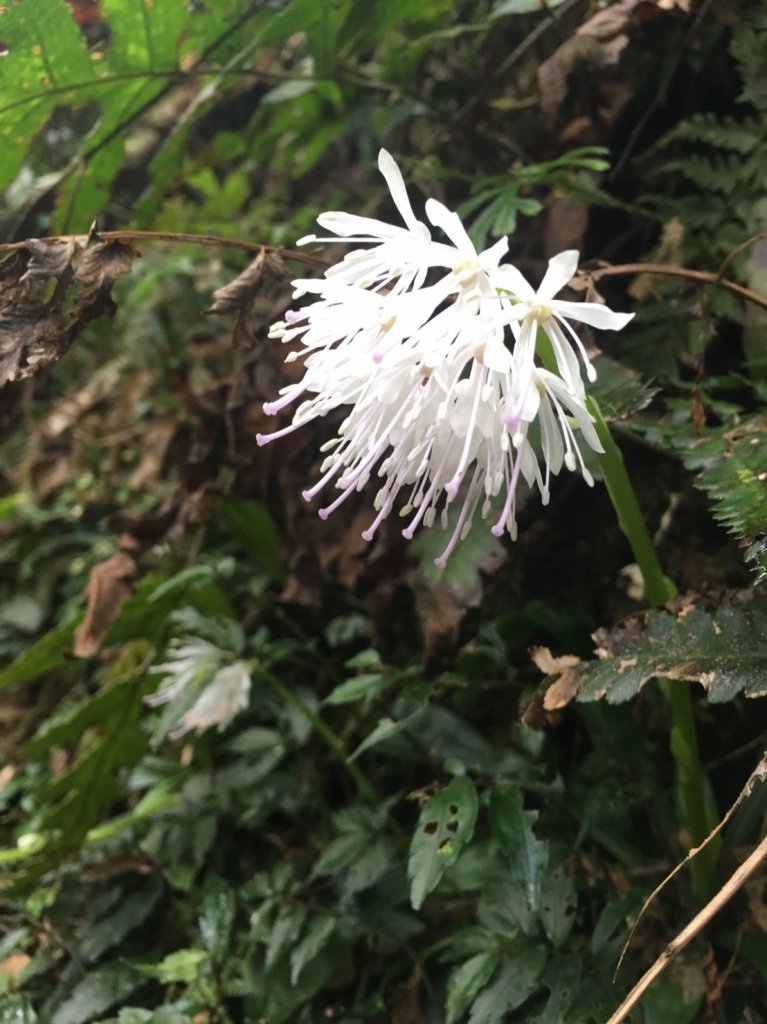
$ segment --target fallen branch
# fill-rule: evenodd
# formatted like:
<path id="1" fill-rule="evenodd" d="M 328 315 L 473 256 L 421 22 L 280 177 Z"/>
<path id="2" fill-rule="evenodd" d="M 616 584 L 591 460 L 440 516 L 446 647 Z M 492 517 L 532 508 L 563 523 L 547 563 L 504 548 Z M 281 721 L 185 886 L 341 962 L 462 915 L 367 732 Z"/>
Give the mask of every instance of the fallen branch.
<path id="1" fill-rule="evenodd" d="M 606 277 L 648 274 L 677 277 L 725 289 L 745 300 L 767 310 L 767 296 L 761 294 L 728 279 L 722 277 L 717 273 L 693 270 L 680 266 L 671 264 L 633 263 L 631 264 L 598 266 L 593 269 L 581 270 L 579 275 L 587 280 L 595 283 Z"/>

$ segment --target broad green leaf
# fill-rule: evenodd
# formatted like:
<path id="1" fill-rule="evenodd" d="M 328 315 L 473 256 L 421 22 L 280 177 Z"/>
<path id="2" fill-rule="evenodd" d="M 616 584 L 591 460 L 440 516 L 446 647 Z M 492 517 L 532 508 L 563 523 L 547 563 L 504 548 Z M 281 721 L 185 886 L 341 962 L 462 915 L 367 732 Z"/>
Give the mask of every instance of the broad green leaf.
<path id="1" fill-rule="evenodd" d="M 446 1006 L 446 1016 L 447 1024 L 453 1024 L 462 1018 L 476 996 L 487 983 L 498 965 L 501 952 L 493 947 L 475 955 L 451 972 L 448 984 Z"/>
<path id="2" fill-rule="evenodd" d="M 75 987 L 66 999 L 57 1006 L 51 1018 L 51 1024 L 84 1024 L 98 1017 L 129 995 L 144 982 L 141 974 L 132 967 L 121 961 L 115 961 L 99 967 L 87 974 Z"/>
<path id="3" fill-rule="evenodd" d="M 575 1019 L 570 1011 L 573 1002 L 579 990 L 583 968 L 583 961 L 579 955 L 571 955 L 566 957 L 560 956 L 550 960 L 540 981 L 540 985 L 545 985 L 549 990 L 548 1000 L 542 1012 L 529 1019 L 527 1024 L 568 1024 Z"/>
<path id="4" fill-rule="evenodd" d="M 332 914 L 321 912 L 312 918 L 304 935 L 292 951 L 290 959 L 290 975 L 291 985 L 297 984 L 306 965 L 315 958 L 329 941 L 336 927 L 336 919 Z"/>
<path id="5" fill-rule="evenodd" d="M 478 810 L 478 798 L 476 788 L 471 780 L 466 776 L 455 778 L 447 787 L 431 797 L 423 807 L 411 842 L 408 866 L 408 876 L 411 881 L 411 902 L 415 910 L 420 908 L 426 896 L 435 889 L 447 868 L 455 862 L 461 850 L 472 837 Z"/>
<path id="6" fill-rule="evenodd" d="M 521 1006 L 538 986 L 538 981 L 546 960 L 546 953 L 544 949 L 534 946 L 525 946 L 515 951 L 502 962 L 490 983 L 474 1001 L 469 1018 L 469 1024 L 500 1024 L 507 1013 Z"/>
<path id="7" fill-rule="evenodd" d="M 206 881 L 200 908 L 199 927 L 202 944 L 209 953 L 214 961 L 223 961 L 230 944 L 236 907 L 235 893 L 231 887 L 219 876 L 210 876 Z"/>
<path id="8" fill-rule="evenodd" d="M 554 946 L 561 947 L 573 928 L 577 901 L 573 883 L 566 873 L 564 867 L 561 866 L 544 874 L 541 880 L 539 915 L 547 936 Z"/>
<path id="9" fill-rule="evenodd" d="M 224 496 L 219 499 L 218 508 L 226 529 L 246 550 L 257 566 L 279 579 L 283 578 L 285 571 L 280 558 L 281 540 L 273 520 L 264 506 L 260 502 Z"/>
<path id="10" fill-rule="evenodd" d="M 642 1000 L 643 1024 L 689 1024 L 699 1018 L 698 1014 L 705 992 L 705 980 L 702 972 L 696 976 L 692 974 L 693 982 L 697 980 L 698 985 L 688 986 L 687 992 L 680 984 L 676 984 L 663 975 L 648 989 Z"/>
<path id="11" fill-rule="evenodd" d="M 712 703 L 726 702 L 741 693 L 752 698 L 767 694 L 767 597 L 746 591 L 730 604 L 710 613 L 694 605 L 694 599 L 680 604 L 675 612 L 656 610 L 626 620 L 614 628 L 598 630 L 595 636 L 598 659 L 564 669 L 545 695 L 545 705 L 550 708 L 561 707 L 573 700 L 590 701 L 605 699 L 610 703 L 619 703 L 635 696 L 646 682 L 656 676 L 701 683 Z"/>
<path id="12" fill-rule="evenodd" d="M 17 657 L 11 664 L 0 670 L 0 689 L 33 681 L 48 672 L 65 664 L 67 655 L 71 650 L 74 632 L 81 618 L 80 616 L 51 630 Z"/>
<path id="13" fill-rule="evenodd" d="M 103 956 L 105 952 L 120 943 L 124 938 L 145 921 L 159 901 L 163 888 L 159 878 L 150 878 L 147 883 L 132 892 L 121 892 L 115 909 L 88 926 L 83 931 L 79 953 L 86 962 L 94 962 Z"/>
<path id="14" fill-rule="evenodd" d="M 62 0 L 35 0 L 34 4 L 16 3 L 4 5 L 0 17 L 0 34 L 8 52 L 0 61 L 0 188 L 4 191 L 20 168 L 30 142 L 45 124 L 57 104 L 78 102 L 78 92 L 67 93 L 67 88 L 73 84 L 92 83 L 96 76 L 95 65 L 70 10 Z"/>
<path id="15" fill-rule="evenodd" d="M 548 862 L 548 844 L 537 839 L 531 829 L 537 818 L 537 812 L 523 810 L 522 796 L 518 788 L 511 786 L 496 786 L 491 792 L 489 808 L 491 827 L 500 847 L 509 859 L 513 879 L 524 885 L 529 906 L 533 910 L 539 909 L 542 876 Z"/>

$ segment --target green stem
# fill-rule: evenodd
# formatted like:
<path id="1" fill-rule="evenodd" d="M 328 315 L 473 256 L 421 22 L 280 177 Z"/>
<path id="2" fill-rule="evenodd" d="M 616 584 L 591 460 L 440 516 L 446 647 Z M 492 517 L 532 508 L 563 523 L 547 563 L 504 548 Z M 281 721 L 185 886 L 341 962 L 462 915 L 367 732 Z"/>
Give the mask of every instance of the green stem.
<path id="1" fill-rule="evenodd" d="M 693 845 L 699 846 L 717 824 L 717 815 L 706 776 L 700 759 L 690 687 L 685 681 L 660 678 L 659 685 L 670 706 L 673 721 L 670 744 L 677 771 L 676 787 L 681 819 L 689 831 Z M 599 457 L 606 487 L 616 511 L 620 527 L 628 540 L 643 577 L 648 601 L 658 608 L 676 595 L 676 589 L 672 581 L 663 573 L 620 452 L 612 437 L 595 400 L 589 396 L 586 403 L 604 451 Z M 700 899 L 708 899 L 716 889 L 715 870 L 718 848 L 715 840 L 691 862 L 693 890 Z"/>
<path id="2" fill-rule="evenodd" d="M 373 786 L 355 762 L 351 761 L 343 741 L 325 721 L 318 715 L 291 689 L 281 682 L 277 676 L 262 667 L 258 667 L 257 673 L 269 686 L 308 720 L 340 761 L 354 782 L 360 796 L 372 804 L 379 803 L 379 797 Z"/>

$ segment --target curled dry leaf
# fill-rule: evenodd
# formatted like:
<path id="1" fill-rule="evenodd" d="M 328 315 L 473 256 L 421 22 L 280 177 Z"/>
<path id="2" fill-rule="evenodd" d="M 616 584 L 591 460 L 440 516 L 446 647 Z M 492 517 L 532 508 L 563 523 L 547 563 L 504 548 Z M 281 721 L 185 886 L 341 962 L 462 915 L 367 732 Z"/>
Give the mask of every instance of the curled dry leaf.
<path id="1" fill-rule="evenodd" d="M 265 270 L 273 276 L 286 276 L 284 265 L 278 254 L 269 251 L 262 247 L 253 261 L 232 281 L 213 293 L 213 303 L 206 312 L 210 314 L 237 313 L 237 318 L 233 332 L 233 342 L 236 347 L 247 347 L 254 342 L 259 325 L 254 314 L 254 304 Z"/>
<path id="2" fill-rule="evenodd" d="M 578 67 L 602 72 L 617 64 L 630 41 L 631 33 L 654 17 L 667 15 L 667 6 L 654 0 L 619 0 L 592 16 L 546 60 L 539 67 L 538 76 L 542 112 L 550 125 L 557 120 L 568 92 L 569 78 Z M 600 112 L 603 122 L 612 123 L 633 95 L 627 87 L 615 92 L 614 85 L 605 80 L 598 83 L 598 93 Z"/>
<path id="3" fill-rule="evenodd" d="M 131 591 L 129 582 L 139 569 L 132 554 L 125 550 L 121 550 L 93 569 L 86 588 L 87 608 L 86 616 L 75 633 L 73 651 L 76 657 L 86 658 L 91 656 L 96 652 Z"/>
<path id="4" fill-rule="evenodd" d="M 111 296 L 111 288 L 117 278 L 129 269 L 137 253 L 131 246 L 118 241 L 102 242 L 93 232 L 84 244 L 75 237 L 64 239 L 28 239 L 24 247 L 0 263 L 0 385 L 31 376 L 63 355 L 86 324 L 100 315 L 112 315 L 116 308 Z"/>

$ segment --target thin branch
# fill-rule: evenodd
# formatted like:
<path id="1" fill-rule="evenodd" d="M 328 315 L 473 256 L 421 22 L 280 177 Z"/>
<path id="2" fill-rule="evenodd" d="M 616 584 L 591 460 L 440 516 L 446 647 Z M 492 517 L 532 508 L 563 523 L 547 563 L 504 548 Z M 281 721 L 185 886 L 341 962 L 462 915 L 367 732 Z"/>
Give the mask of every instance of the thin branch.
<path id="1" fill-rule="evenodd" d="M 256 242 L 205 234 L 152 231 L 126 230 L 98 231 L 91 234 L 79 234 L 55 236 L 48 236 L 38 240 L 49 243 L 61 243 L 73 241 L 84 243 L 94 236 L 100 241 L 132 242 L 151 241 L 166 241 L 176 243 L 189 243 L 208 246 L 215 246 L 249 252 L 267 251 L 285 259 L 290 259 L 320 268 L 325 268 L 328 262 L 309 254 L 277 246 L 271 246 Z M 0 253 L 22 250 L 27 246 L 26 240 L 0 244 Z"/>
<path id="2" fill-rule="evenodd" d="M 763 309 L 767 309 L 767 296 L 724 278 L 715 273 L 693 270 L 673 264 L 633 263 L 632 264 L 600 266 L 595 269 L 581 270 L 580 275 L 595 282 L 607 277 L 643 274 L 641 273 L 677 277 L 722 288 Z"/>
<path id="3" fill-rule="evenodd" d="M 767 856 L 767 836 L 765 836 L 753 852 L 733 874 L 712 900 L 701 910 L 664 950 L 661 955 L 634 987 L 620 1006 L 605 1024 L 622 1024 L 628 1017 L 648 988 L 657 978 L 737 892 L 759 867 Z"/>
<path id="4" fill-rule="evenodd" d="M 765 752 L 743 787 L 740 793 L 726 814 L 719 823 L 699 846 L 692 848 L 685 857 L 663 880 L 646 899 L 633 925 L 625 943 L 616 967 L 613 980 L 616 979 L 631 942 L 639 924 L 648 908 L 668 883 L 722 831 L 744 800 L 750 796 L 757 782 L 764 781 L 767 776 L 767 752 Z"/>

